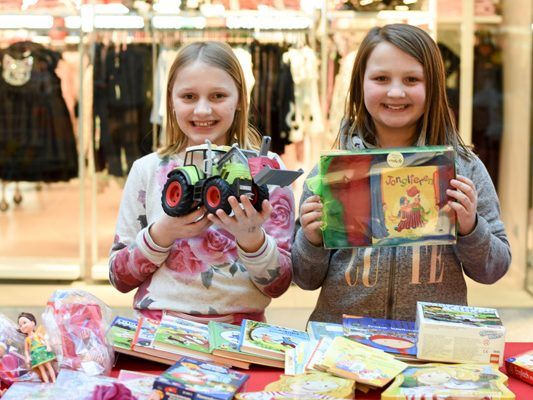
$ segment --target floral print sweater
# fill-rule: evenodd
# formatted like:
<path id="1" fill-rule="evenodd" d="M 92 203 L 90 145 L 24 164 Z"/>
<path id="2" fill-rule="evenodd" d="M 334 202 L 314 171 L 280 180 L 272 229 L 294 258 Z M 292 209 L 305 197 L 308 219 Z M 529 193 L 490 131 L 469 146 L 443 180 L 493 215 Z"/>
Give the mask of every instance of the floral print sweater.
<path id="1" fill-rule="evenodd" d="M 169 310 L 190 315 L 215 317 L 219 315 L 239 315 L 243 318 L 262 319 L 264 310 L 273 297 L 278 297 L 288 289 L 292 279 L 291 248 L 294 225 L 294 198 L 291 189 L 274 186 L 269 188 L 273 213 L 263 226 L 266 239 L 264 244 L 256 253 L 246 253 L 239 247 L 230 233 L 212 225 L 198 237 L 177 240 L 168 248 L 159 247 L 150 237 L 148 227 L 164 213 L 161 203 L 161 193 L 169 172 L 184 161 L 177 156 L 161 158 L 157 153 L 152 153 L 134 162 L 125 184 L 119 212 L 114 242 L 109 257 L 110 279 L 113 286 L 123 293 L 137 289 L 134 299 L 134 308 L 149 316 L 159 318 L 162 310 Z"/>

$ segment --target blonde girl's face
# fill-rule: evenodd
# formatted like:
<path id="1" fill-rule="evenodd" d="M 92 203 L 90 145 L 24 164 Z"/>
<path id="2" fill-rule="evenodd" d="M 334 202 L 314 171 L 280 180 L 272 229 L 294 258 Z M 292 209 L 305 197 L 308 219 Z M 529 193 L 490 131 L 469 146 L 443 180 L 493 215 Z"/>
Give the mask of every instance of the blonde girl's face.
<path id="1" fill-rule="evenodd" d="M 426 96 L 424 73 L 423 66 L 414 58 L 388 42 L 381 42 L 374 48 L 367 61 L 363 85 L 364 103 L 375 124 L 378 142 L 381 147 L 411 146 L 418 136 L 416 129 L 417 122 L 424 113 Z"/>
<path id="2" fill-rule="evenodd" d="M 21 317 L 18 322 L 20 331 L 26 335 L 33 331 L 35 327 L 35 323 L 27 318 L 25 317 Z"/>
<path id="3" fill-rule="evenodd" d="M 172 103 L 178 125 L 187 138 L 187 146 L 203 144 L 207 138 L 214 144 L 226 144 L 226 135 L 234 120 L 239 100 L 239 94 L 237 86 L 231 76 L 224 70 L 201 61 L 197 61 L 185 66 L 178 70 L 172 92 Z"/>

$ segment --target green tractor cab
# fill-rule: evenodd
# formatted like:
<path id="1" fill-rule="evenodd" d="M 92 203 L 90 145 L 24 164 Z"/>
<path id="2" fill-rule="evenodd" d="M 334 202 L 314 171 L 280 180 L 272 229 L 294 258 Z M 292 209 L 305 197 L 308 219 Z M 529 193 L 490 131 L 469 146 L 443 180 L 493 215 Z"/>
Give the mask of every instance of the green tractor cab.
<path id="1" fill-rule="evenodd" d="M 261 211 L 263 200 L 270 198 L 267 184 L 276 184 L 282 186 L 292 183 L 296 178 L 302 174 L 304 170 L 290 171 L 276 169 L 272 161 L 277 162 L 267 157 L 270 137 L 264 136 L 260 153 L 250 150 L 241 150 L 237 145 L 229 146 L 221 146 L 213 145 L 207 139 L 205 144 L 187 148 L 185 157 L 184 165 L 176 168 L 168 174 L 168 179 L 163 189 L 161 200 L 163 209 L 168 215 L 176 217 L 185 215 L 203 204 L 209 213 L 215 213 L 219 208 L 230 214 L 232 210 L 227 198 L 234 195 L 238 200 L 243 194 L 249 197 L 255 209 Z"/>

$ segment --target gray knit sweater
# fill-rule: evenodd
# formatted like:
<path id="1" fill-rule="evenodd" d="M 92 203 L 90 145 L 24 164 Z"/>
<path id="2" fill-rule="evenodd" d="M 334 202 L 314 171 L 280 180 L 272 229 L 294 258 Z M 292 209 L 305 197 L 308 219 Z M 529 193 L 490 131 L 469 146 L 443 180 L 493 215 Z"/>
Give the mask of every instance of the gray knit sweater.
<path id="1" fill-rule="evenodd" d="M 468 236 L 459 236 L 455 245 L 442 245 L 402 247 L 361 248 L 330 250 L 312 245 L 305 237 L 298 220 L 295 241 L 291 250 L 295 284 L 306 290 L 322 289 L 310 320 L 341 322 L 343 313 L 393 319 L 415 320 L 417 300 L 467 305 L 467 288 L 463 273 L 478 282 L 486 284 L 494 283 L 504 275 L 509 267 L 511 259 L 510 248 L 500 214 L 499 201 L 490 177 L 483 163 L 476 157 L 470 160 L 457 156 L 457 173 L 472 179 L 478 191 L 477 226 Z M 301 202 L 313 194 L 305 185 Z M 317 172 L 316 166 L 309 176 L 314 176 Z"/>

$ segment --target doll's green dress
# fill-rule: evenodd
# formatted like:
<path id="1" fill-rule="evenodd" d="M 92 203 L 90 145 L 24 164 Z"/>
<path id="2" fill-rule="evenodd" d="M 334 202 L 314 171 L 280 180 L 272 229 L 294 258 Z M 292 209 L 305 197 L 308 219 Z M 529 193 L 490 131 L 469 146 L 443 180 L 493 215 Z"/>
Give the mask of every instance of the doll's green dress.
<path id="1" fill-rule="evenodd" d="M 41 338 L 38 334 L 34 334 L 31 338 L 27 337 L 26 340 L 30 346 L 30 350 L 31 366 L 32 369 L 55 359 L 56 358 L 55 354 L 47 350 L 46 346 Z"/>

